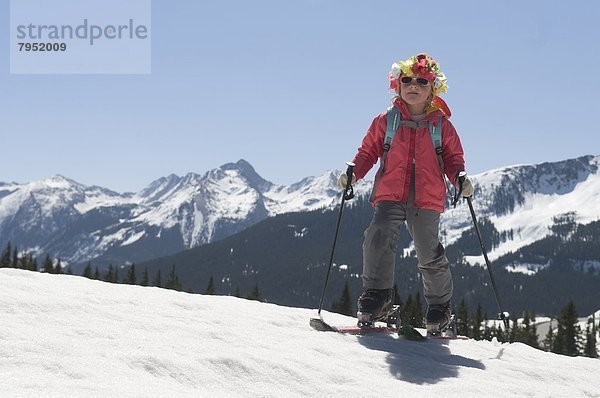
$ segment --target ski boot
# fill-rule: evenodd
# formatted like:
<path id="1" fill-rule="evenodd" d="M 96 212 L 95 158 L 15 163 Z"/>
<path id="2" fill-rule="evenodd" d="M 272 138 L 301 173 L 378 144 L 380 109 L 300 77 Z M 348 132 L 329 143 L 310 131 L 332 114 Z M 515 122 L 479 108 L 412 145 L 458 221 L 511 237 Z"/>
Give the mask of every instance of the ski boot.
<path id="1" fill-rule="evenodd" d="M 426 317 L 426 326 L 427 334 L 433 336 L 441 336 L 450 328 L 455 329 L 454 315 L 452 313 L 449 302 L 442 304 L 433 304 L 428 306 Z"/>
<path id="2" fill-rule="evenodd" d="M 361 295 L 358 300 L 358 313 L 357 311 L 358 327 L 365 328 L 373 327 L 375 322 L 380 321 L 388 322 L 388 326 L 395 326 L 399 321 L 398 306 L 393 306 L 394 293 L 393 289 L 366 289 Z"/>

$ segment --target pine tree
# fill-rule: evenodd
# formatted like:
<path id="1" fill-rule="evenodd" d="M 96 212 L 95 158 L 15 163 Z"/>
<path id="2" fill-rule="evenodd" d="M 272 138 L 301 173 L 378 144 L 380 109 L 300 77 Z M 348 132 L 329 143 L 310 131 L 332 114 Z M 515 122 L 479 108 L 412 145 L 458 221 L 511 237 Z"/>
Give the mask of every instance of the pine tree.
<path id="1" fill-rule="evenodd" d="M 471 333 L 470 337 L 476 340 L 482 340 L 482 332 L 481 327 L 484 320 L 484 316 L 482 307 L 480 303 L 478 303 L 476 311 L 471 320 Z"/>
<path id="2" fill-rule="evenodd" d="M 141 286 L 148 286 L 149 284 L 149 279 L 147 266 L 145 266 L 141 282 Z"/>
<path id="3" fill-rule="evenodd" d="M 551 317 L 549 324 L 549 328 L 544 340 L 543 340 L 542 344 L 542 348 L 547 351 L 552 351 L 555 343 L 555 339 L 554 330 L 552 326 L 553 319 Z"/>
<path id="4" fill-rule="evenodd" d="M 519 332 L 519 327 L 518 320 L 514 314 L 513 317 L 510 322 L 512 325 L 509 332 L 508 333 L 508 342 L 510 343 L 514 343 Z"/>
<path id="5" fill-rule="evenodd" d="M 504 334 L 503 334 L 501 329 L 496 326 L 495 322 L 492 322 L 492 324 L 489 328 L 488 336 L 490 341 L 495 337 L 498 341 L 503 342 L 504 340 Z"/>
<path id="6" fill-rule="evenodd" d="M 85 268 L 84 269 L 82 276 L 86 278 L 91 279 L 92 277 L 92 267 L 91 262 L 88 261 Z"/>
<path id="7" fill-rule="evenodd" d="M 132 263 L 132 264 L 129 268 L 127 275 L 123 282 L 123 283 L 127 284 L 134 285 L 137 283 L 137 278 L 135 270 L 135 264 Z"/>
<path id="8" fill-rule="evenodd" d="M 412 303 L 413 299 L 411 294 L 409 294 L 407 298 L 407 300 L 401 308 L 400 315 L 401 321 L 401 325 L 411 325 L 412 323 L 412 316 L 410 312 L 411 311 Z"/>
<path id="9" fill-rule="evenodd" d="M 517 334 L 516 340 L 523 343 L 535 348 L 539 348 L 537 329 L 535 325 L 535 313 L 532 311 L 525 311 L 524 316 L 522 328 L 520 328 Z"/>
<path id="10" fill-rule="evenodd" d="M 14 262 L 12 266 L 14 268 L 24 269 L 22 270 L 27 270 L 30 268 L 29 261 L 29 256 L 24 253 L 23 254 L 19 259 L 17 256 L 17 260 L 15 264 Z M 14 256 L 13 259 L 15 258 Z"/>
<path id="11" fill-rule="evenodd" d="M 12 261 L 11 267 L 14 268 L 21 268 L 19 267 L 19 263 L 18 250 L 16 246 L 15 247 L 13 250 Z M 26 264 L 27 258 L 24 259 L 26 260 L 21 261 Z M 27 269 L 27 267 L 25 266 L 21 269 Z M 24 252 L 23 257 L 26 257 Z"/>
<path id="12" fill-rule="evenodd" d="M 496 330 L 489 326 L 488 318 L 487 313 L 484 313 L 483 329 L 482 336 L 481 335 L 482 340 L 484 340 L 491 341 L 496 334 Z"/>
<path id="13" fill-rule="evenodd" d="M 53 273 L 58 274 L 59 274 L 63 273 L 62 268 L 61 259 L 59 258 L 56 265 L 55 265 Z"/>
<path id="14" fill-rule="evenodd" d="M 469 325 L 468 307 L 467 306 L 464 297 L 460 303 L 458 308 L 456 325 L 457 327 L 457 332 L 459 335 L 470 336 Z"/>
<path id="15" fill-rule="evenodd" d="M 253 289 L 247 298 L 250 300 L 263 301 L 261 292 L 259 288 L 257 283 L 256 283 Z"/>
<path id="16" fill-rule="evenodd" d="M 94 278 L 92 279 L 99 280 L 100 280 L 100 273 L 98 267 L 98 266 L 95 267 Z"/>
<path id="17" fill-rule="evenodd" d="M 594 313 L 591 318 L 588 319 L 588 324 L 586 330 L 586 338 L 585 342 L 584 355 L 591 358 L 598 358 L 599 356 L 597 349 L 597 341 L 596 336 L 597 332 L 595 322 L 595 318 Z"/>
<path id="18" fill-rule="evenodd" d="M 3 268 L 10 267 L 11 263 L 11 250 L 12 252 L 11 246 L 11 242 L 9 241 L 0 258 L 0 268 Z"/>
<path id="19" fill-rule="evenodd" d="M 37 272 L 38 270 L 37 258 L 33 258 L 33 256 L 30 263 L 30 271 L 32 271 Z"/>
<path id="20" fill-rule="evenodd" d="M 555 343 L 553 346 L 552 352 L 570 356 L 576 356 L 579 354 L 578 343 L 579 328 L 577 324 L 577 315 L 574 303 L 572 300 L 561 310 L 558 320 L 557 333 L 556 331 Z"/>
<path id="21" fill-rule="evenodd" d="M 539 340 L 539 336 L 537 330 L 536 318 L 535 313 L 532 309 L 530 312 L 531 326 L 529 330 L 528 344 L 533 347 L 539 349 L 540 347 Z"/>
<path id="22" fill-rule="evenodd" d="M 553 337 L 551 352 L 559 354 L 564 354 L 566 351 L 566 341 L 565 337 L 564 328 L 559 325 L 561 324 L 558 324 L 556 330 L 555 334 Z"/>
<path id="23" fill-rule="evenodd" d="M 113 283 L 118 283 L 119 281 L 119 269 L 116 265 L 114 268 L 113 279 L 110 281 Z"/>
<path id="24" fill-rule="evenodd" d="M 165 288 L 180 291 L 181 289 L 181 285 L 179 281 L 179 279 L 176 273 L 176 268 L 175 264 L 173 264 L 171 272 Z"/>
<path id="25" fill-rule="evenodd" d="M 401 313 L 401 325 L 410 325 L 414 327 L 424 327 L 424 322 L 423 309 L 421 304 L 420 295 L 418 292 L 413 299 L 410 293 Z"/>
<path id="26" fill-rule="evenodd" d="M 46 255 L 43 265 L 43 272 L 48 273 L 53 273 L 54 271 L 54 267 L 49 255 Z"/>
<path id="27" fill-rule="evenodd" d="M 425 327 L 425 321 L 424 323 L 425 315 L 424 317 L 423 307 L 421 303 L 420 295 L 421 294 L 417 293 L 416 298 L 413 303 L 414 308 L 413 311 L 413 317 L 416 321 L 415 327 Z"/>
<path id="28" fill-rule="evenodd" d="M 158 268 L 157 273 L 154 280 L 153 285 L 157 287 L 161 288 L 163 287 L 162 284 L 161 270 L 162 269 Z"/>
<path id="29" fill-rule="evenodd" d="M 114 280 L 114 270 L 112 264 L 109 264 L 109 267 L 106 274 L 105 273 L 104 281 L 107 282 L 112 283 Z"/>
<path id="30" fill-rule="evenodd" d="M 216 293 L 215 287 L 214 284 L 213 276 L 210 276 L 210 277 L 207 288 L 206 289 L 204 293 L 206 295 L 215 295 Z"/>
<path id="31" fill-rule="evenodd" d="M 342 292 L 338 300 L 335 300 L 332 306 L 332 311 L 345 315 L 352 316 L 355 314 L 353 310 L 353 303 L 350 294 L 348 285 L 348 281 L 346 278 Z"/>
<path id="32" fill-rule="evenodd" d="M 234 294 L 235 297 L 241 298 L 243 297 L 240 290 L 239 286 L 236 286 L 236 288 Z"/>
<path id="33" fill-rule="evenodd" d="M 35 259 L 35 258 L 32 254 L 28 254 L 27 257 L 26 268 L 27 266 L 26 270 L 33 271 L 35 266 L 36 270 L 38 266 L 34 265 Z"/>

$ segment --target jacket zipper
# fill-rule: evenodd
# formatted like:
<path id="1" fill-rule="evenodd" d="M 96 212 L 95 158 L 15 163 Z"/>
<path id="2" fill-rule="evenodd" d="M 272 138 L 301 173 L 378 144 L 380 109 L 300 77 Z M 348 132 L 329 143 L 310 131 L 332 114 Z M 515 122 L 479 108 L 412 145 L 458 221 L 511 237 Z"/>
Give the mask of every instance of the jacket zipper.
<path id="1" fill-rule="evenodd" d="M 416 129 L 409 128 L 410 135 L 409 146 L 409 153 L 407 157 L 407 164 L 405 176 L 404 191 L 404 195 L 402 201 L 407 202 L 409 197 L 410 183 L 411 185 L 412 168 L 414 167 L 415 155 L 415 143 Z M 416 200 L 416 183 L 415 185 L 415 202 Z"/>

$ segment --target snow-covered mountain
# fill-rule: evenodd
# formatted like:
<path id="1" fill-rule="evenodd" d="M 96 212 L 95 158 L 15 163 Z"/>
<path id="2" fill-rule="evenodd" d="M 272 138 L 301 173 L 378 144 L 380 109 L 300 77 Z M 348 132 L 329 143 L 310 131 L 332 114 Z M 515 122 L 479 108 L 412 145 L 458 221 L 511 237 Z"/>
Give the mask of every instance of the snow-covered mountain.
<path id="1" fill-rule="evenodd" d="M 226 164 L 203 175 L 190 173 L 182 177 L 174 175 L 158 179 L 136 194 L 120 194 L 98 187 L 88 187 L 60 175 L 25 184 L 0 183 L 0 244 L 12 241 L 19 249 L 38 254 L 49 253 L 62 259 L 64 264 L 72 264 L 104 256 L 106 261 L 140 261 L 201 245 L 233 234 L 270 216 L 293 211 L 306 211 L 333 206 L 338 193 L 335 187 L 336 171 L 329 171 L 318 177 L 310 177 L 289 186 L 278 186 L 260 177 L 248 162 L 241 160 L 236 163 Z"/>
<path id="2" fill-rule="evenodd" d="M 587 156 L 579 158 L 552 163 L 544 163 L 536 165 L 523 165 L 506 167 L 473 176 L 475 191 L 473 202 L 478 219 L 487 219 L 497 231 L 499 242 L 493 247 L 488 247 L 490 260 L 494 259 L 540 240 L 550 235 L 560 236 L 564 240 L 568 239 L 576 224 L 587 224 L 600 219 L 600 156 Z M 467 204 L 462 204 L 447 211 L 442 218 L 442 232 L 447 243 L 452 243 L 473 226 Z M 546 264 L 520 264 L 512 270 L 518 272 L 531 273 L 546 266 Z M 483 256 L 474 256 L 467 259 L 473 263 L 484 264 Z M 589 265 L 600 269 L 600 263 Z"/>
<path id="3" fill-rule="evenodd" d="M 100 257 L 105 262 L 141 261 L 170 254 L 229 236 L 268 217 L 284 213 L 335 207 L 339 202 L 339 191 L 335 188 L 338 171 L 328 171 L 320 176 L 307 178 L 288 186 L 275 185 L 259 176 L 248 162 L 242 160 L 219 167 L 202 175 L 191 173 L 181 177 L 174 175 L 158 179 L 136 194 L 121 194 L 99 187 L 88 187 L 61 176 L 24 184 L 0 183 L 0 245 L 10 241 L 21 250 L 60 257 L 64 264 L 74 264 Z M 511 166 L 473 176 L 476 192 L 473 202 L 479 218 L 490 220 L 502 238 L 500 243 L 492 248 L 490 255 L 494 258 L 548 236 L 557 222 L 583 224 L 600 219 L 600 156 L 587 156 L 576 159 L 533 165 Z M 462 204 L 444 213 L 441 231 L 446 244 L 454 243 L 472 225 L 467 206 Z M 360 181 L 356 187 L 357 196 L 368 196 L 372 183 Z M 544 265 L 532 264 L 533 269 Z"/>
<path id="4" fill-rule="evenodd" d="M 194 295 L 157 288 L 110 284 L 73 276 L 44 274 L 11 269 L 0 269 L 0 387 L 0 396 L 9 397 L 400 397 L 599 397 L 600 368 L 598 359 L 564 356 L 540 351 L 520 343 L 502 344 L 496 341 L 406 341 L 393 336 L 352 336 L 311 330 L 308 320 L 316 315 L 316 310 L 284 307 L 231 297 Z M 323 311 L 326 320 L 342 324 L 354 324 L 355 319 Z"/>

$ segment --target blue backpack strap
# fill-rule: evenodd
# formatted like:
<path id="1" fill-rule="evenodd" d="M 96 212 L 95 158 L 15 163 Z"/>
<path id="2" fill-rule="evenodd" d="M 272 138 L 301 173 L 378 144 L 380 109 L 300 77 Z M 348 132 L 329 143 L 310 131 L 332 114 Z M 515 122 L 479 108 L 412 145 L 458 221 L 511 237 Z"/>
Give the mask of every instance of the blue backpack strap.
<path id="1" fill-rule="evenodd" d="M 398 110 L 395 106 L 391 106 L 387 111 L 387 121 L 386 132 L 384 140 L 384 151 L 387 152 L 390 148 L 392 142 L 398 128 L 400 124 L 401 118 L 400 112 Z"/>
<path id="2" fill-rule="evenodd" d="M 384 155 L 390 148 L 394 137 L 400 125 L 415 129 L 421 127 L 425 127 L 429 125 L 430 131 L 433 131 L 431 125 L 424 121 L 418 122 L 410 120 L 403 120 L 400 112 L 396 107 L 392 106 L 387 110 L 387 121 L 386 132 L 384 140 Z M 438 124 L 439 128 L 438 135 L 441 148 L 441 126 L 442 125 Z"/>
<path id="3" fill-rule="evenodd" d="M 380 166 L 375 176 L 373 187 L 370 198 L 370 201 L 373 202 L 375 197 L 376 191 L 377 183 L 380 177 L 383 173 L 385 169 L 387 154 L 391 146 L 391 144 L 398 128 L 401 123 L 401 115 L 397 108 L 393 105 L 387 109 L 387 121 L 385 137 L 384 136 L 383 150 L 384 150 L 380 160 Z"/>
<path id="4" fill-rule="evenodd" d="M 434 148 L 437 155 L 440 166 L 443 174 L 444 172 L 444 167 L 442 155 L 442 127 L 443 117 L 440 115 L 437 125 L 434 126 L 432 122 L 429 125 L 429 129 L 432 142 Z"/>

